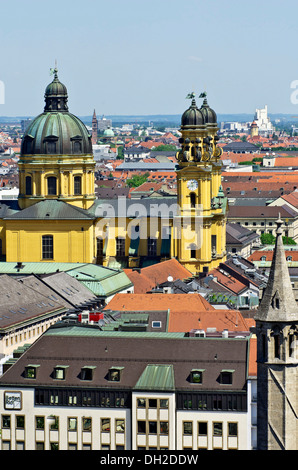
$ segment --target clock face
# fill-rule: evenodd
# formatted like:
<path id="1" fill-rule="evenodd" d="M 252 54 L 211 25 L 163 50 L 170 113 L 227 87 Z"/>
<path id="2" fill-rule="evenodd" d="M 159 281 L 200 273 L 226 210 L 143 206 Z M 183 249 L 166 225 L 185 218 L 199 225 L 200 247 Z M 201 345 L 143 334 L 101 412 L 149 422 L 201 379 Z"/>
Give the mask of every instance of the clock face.
<path id="1" fill-rule="evenodd" d="M 191 190 L 194 190 L 198 188 L 198 182 L 195 180 L 189 180 L 187 183 L 187 188 Z"/>

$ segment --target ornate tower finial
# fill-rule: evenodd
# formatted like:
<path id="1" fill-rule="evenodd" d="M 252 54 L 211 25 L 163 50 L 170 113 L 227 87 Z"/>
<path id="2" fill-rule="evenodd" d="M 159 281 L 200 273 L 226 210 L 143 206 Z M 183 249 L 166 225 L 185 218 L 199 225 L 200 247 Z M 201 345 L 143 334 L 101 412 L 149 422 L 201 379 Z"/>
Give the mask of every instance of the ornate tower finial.
<path id="1" fill-rule="evenodd" d="M 287 321 L 298 320 L 298 309 L 291 283 L 282 237 L 283 231 L 281 227 L 283 222 L 280 215 L 276 221 L 277 228 L 276 231 L 276 239 L 274 251 L 267 285 L 266 287 L 256 315 L 256 320 L 269 321 Z M 278 297 L 278 303 L 274 302 L 275 297 Z"/>

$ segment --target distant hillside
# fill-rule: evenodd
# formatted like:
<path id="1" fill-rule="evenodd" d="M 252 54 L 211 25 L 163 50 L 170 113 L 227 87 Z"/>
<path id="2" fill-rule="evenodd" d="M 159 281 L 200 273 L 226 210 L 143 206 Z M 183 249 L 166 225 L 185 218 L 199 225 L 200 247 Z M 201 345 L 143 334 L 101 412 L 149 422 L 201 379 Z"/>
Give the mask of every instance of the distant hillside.
<path id="1" fill-rule="evenodd" d="M 180 126 L 181 119 L 181 115 L 162 115 L 116 115 L 104 116 L 108 119 L 112 120 L 113 126 L 117 123 L 120 125 L 126 123 L 130 124 L 131 123 L 147 125 L 151 122 L 156 125 L 156 123 L 171 126 Z M 254 115 L 247 113 L 240 113 L 236 114 L 217 114 L 218 122 L 249 122 L 254 119 Z M 6 124 L 20 123 L 22 119 L 33 118 L 29 116 L 17 116 L 13 117 L 9 116 L 0 116 L 0 124 L 8 123 Z M 271 121 L 279 119 L 285 122 L 295 122 L 296 125 L 298 120 L 293 120 L 293 116 L 289 114 L 269 114 Z M 77 116 L 87 125 L 91 125 L 92 119 L 92 115 L 88 116 Z"/>

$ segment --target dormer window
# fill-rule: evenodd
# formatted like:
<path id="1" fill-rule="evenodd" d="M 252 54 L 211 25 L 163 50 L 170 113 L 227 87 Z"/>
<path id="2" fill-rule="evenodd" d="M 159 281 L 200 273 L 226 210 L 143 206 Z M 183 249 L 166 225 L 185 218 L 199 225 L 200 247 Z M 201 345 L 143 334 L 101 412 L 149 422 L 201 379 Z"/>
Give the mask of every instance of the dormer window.
<path id="1" fill-rule="evenodd" d="M 83 366 L 81 370 L 81 380 L 88 381 L 92 381 L 93 379 L 94 369 L 97 367 L 95 366 Z"/>
<path id="2" fill-rule="evenodd" d="M 220 376 L 220 383 L 223 384 L 228 384 L 228 385 L 232 384 L 233 378 L 233 374 L 234 370 L 222 370 Z"/>
<path id="3" fill-rule="evenodd" d="M 201 384 L 203 380 L 203 375 L 204 369 L 193 369 L 191 372 L 191 382 L 195 384 Z"/>
<path id="4" fill-rule="evenodd" d="M 54 369 L 54 379 L 59 380 L 65 380 L 66 375 L 66 371 L 68 367 L 69 366 L 57 365 Z"/>
<path id="5" fill-rule="evenodd" d="M 119 382 L 121 378 L 121 374 L 123 369 L 125 369 L 122 367 L 112 367 L 109 369 L 108 380 L 114 382 Z"/>
<path id="6" fill-rule="evenodd" d="M 57 147 L 58 137 L 54 135 L 50 135 L 52 136 L 47 136 L 44 140 L 46 151 L 47 154 L 56 154 L 57 152 Z"/>
<path id="7" fill-rule="evenodd" d="M 32 136 L 28 135 L 24 138 L 24 140 L 22 152 L 24 154 L 28 154 L 32 152 L 33 144 L 33 142 L 34 138 Z"/>
<path id="8" fill-rule="evenodd" d="M 72 150 L 74 154 L 78 154 L 82 153 L 82 137 L 79 135 L 76 136 L 71 138 L 72 146 Z"/>
<path id="9" fill-rule="evenodd" d="M 37 373 L 37 372 L 39 365 L 29 365 L 25 367 L 25 377 L 29 379 L 36 379 Z"/>

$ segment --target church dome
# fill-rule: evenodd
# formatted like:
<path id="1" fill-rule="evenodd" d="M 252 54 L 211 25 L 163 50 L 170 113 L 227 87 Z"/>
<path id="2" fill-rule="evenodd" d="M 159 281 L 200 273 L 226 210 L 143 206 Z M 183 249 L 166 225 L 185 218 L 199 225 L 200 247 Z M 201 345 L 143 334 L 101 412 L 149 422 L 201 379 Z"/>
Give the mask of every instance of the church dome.
<path id="1" fill-rule="evenodd" d="M 208 103 L 206 98 L 205 97 L 202 105 L 200 109 L 204 117 L 204 120 L 205 124 L 216 124 L 217 122 L 217 116 L 214 110 L 209 107 Z"/>
<path id="2" fill-rule="evenodd" d="M 103 135 L 106 137 L 113 137 L 114 135 L 114 133 L 112 129 L 111 128 L 107 128 L 104 132 Z"/>
<path id="3" fill-rule="evenodd" d="M 68 112 L 67 100 L 68 98 L 66 87 L 58 80 L 57 71 L 55 68 L 53 81 L 48 85 L 45 91 L 45 103 L 44 112 L 36 117 L 27 128 L 23 136 L 21 147 L 21 154 L 29 155 L 38 154 L 44 155 L 49 154 L 67 155 L 88 154 L 92 154 L 92 146 L 91 137 L 86 127 L 80 119 Z"/>
<path id="4" fill-rule="evenodd" d="M 195 100 L 193 97 L 191 105 L 183 114 L 181 120 L 181 126 L 192 126 L 190 127 L 204 125 L 204 118 L 202 113 L 198 108 L 196 104 Z"/>

